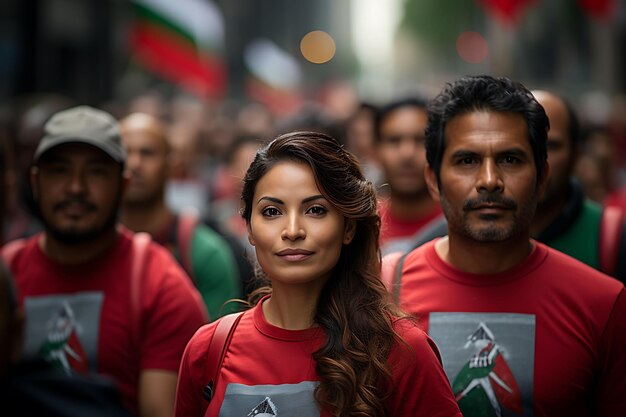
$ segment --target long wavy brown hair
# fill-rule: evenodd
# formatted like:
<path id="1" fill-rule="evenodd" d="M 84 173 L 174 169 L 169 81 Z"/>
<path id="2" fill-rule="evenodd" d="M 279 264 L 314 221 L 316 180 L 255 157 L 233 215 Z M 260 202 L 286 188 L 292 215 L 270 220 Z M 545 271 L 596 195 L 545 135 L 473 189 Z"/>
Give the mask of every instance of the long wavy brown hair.
<path id="1" fill-rule="evenodd" d="M 315 392 L 315 399 L 334 416 L 385 416 L 383 401 L 388 397 L 391 384 L 391 372 L 386 363 L 391 349 L 400 339 L 394 331 L 392 322 L 395 318 L 406 317 L 393 302 L 380 279 L 381 258 L 379 248 L 380 218 L 378 214 L 375 190 L 371 182 L 365 179 L 356 158 L 344 149 L 332 138 L 322 133 L 294 132 L 280 136 L 258 152 L 246 174 L 242 194 L 242 215 L 246 222 L 250 222 L 255 188 L 259 180 L 278 162 L 289 160 L 308 164 L 313 171 L 317 185 L 323 195 L 343 216 L 356 221 L 356 233 L 350 244 L 344 245 L 338 261 L 318 300 L 314 321 L 324 330 L 327 338 L 321 347 L 313 354 L 320 382 Z M 250 304 L 256 304 L 260 294 L 272 291 L 267 287 L 251 296 Z"/>

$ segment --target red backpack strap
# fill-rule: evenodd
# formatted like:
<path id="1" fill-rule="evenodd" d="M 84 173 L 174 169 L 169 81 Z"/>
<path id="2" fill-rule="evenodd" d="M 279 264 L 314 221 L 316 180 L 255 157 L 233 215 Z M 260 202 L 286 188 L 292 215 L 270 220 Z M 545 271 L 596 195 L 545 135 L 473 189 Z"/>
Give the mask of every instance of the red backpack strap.
<path id="1" fill-rule="evenodd" d="M 145 272 L 146 258 L 147 252 L 152 239 L 149 233 L 139 232 L 134 234 L 132 241 L 133 244 L 131 258 L 130 290 L 131 324 L 131 337 L 133 344 L 139 353 L 141 333 L 141 286 L 142 278 Z"/>
<path id="2" fill-rule="evenodd" d="M 204 374 L 210 378 L 208 384 L 204 387 L 203 394 L 204 398 L 210 403 L 216 390 L 217 383 L 222 364 L 234 331 L 244 312 L 239 312 L 224 316 L 218 319 L 216 328 L 207 350 L 207 360 Z"/>
<path id="3" fill-rule="evenodd" d="M 382 261 L 382 274 L 381 274 L 383 282 L 388 291 L 392 293 L 394 301 L 398 303 L 400 302 L 400 296 L 402 273 L 404 262 L 406 257 L 410 252 L 397 252 L 391 253 L 385 256 Z"/>
<path id="4" fill-rule="evenodd" d="M 609 206 L 604 208 L 600 226 L 600 234 L 599 257 L 601 270 L 605 273 L 613 276 L 616 272 L 616 267 L 617 263 L 624 218 L 624 212 L 618 207 Z"/>
<path id="5" fill-rule="evenodd" d="M 194 208 L 185 208 L 180 214 L 178 220 L 178 230 L 177 236 L 178 250 L 181 264 L 192 280 L 195 281 L 194 271 L 192 261 L 192 251 L 191 244 L 193 233 L 199 221 L 199 216 L 197 212 Z"/>
<path id="6" fill-rule="evenodd" d="M 1 255 L 2 259 L 6 266 L 10 269 L 14 259 L 18 252 L 24 247 L 26 243 L 26 239 L 20 238 L 21 239 L 14 240 L 4 245 L 1 250 Z"/>

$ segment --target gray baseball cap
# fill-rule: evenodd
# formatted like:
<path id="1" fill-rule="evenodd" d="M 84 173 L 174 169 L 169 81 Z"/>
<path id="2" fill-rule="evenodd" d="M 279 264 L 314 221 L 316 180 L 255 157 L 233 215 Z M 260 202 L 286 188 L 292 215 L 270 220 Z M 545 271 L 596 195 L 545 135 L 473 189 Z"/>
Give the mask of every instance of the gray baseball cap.
<path id="1" fill-rule="evenodd" d="M 83 105 L 59 112 L 52 116 L 44 126 L 44 135 L 40 141 L 34 155 L 34 162 L 37 163 L 41 155 L 55 147 L 70 143 L 84 143 L 95 147 L 103 151 L 118 163 L 124 163 L 126 159 L 126 153 L 121 144 L 120 129 L 117 121 L 110 114 L 92 107 Z"/>

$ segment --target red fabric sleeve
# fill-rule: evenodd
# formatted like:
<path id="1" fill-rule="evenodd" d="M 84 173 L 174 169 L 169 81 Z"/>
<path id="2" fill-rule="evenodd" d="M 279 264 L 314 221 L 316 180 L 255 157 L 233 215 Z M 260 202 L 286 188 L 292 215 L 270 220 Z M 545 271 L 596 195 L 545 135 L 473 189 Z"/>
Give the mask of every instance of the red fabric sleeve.
<path id="1" fill-rule="evenodd" d="M 204 386 L 208 383 L 208 379 L 204 374 L 207 351 L 215 327 L 212 323 L 211 325 L 206 325 L 199 329 L 189 342 L 184 352 L 179 371 L 177 387 L 174 417 L 200 417 L 204 416 L 208 403 L 203 397 Z"/>
<path id="2" fill-rule="evenodd" d="M 622 289 L 617 298 L 603 334 L 598 354 L 600 363 L 600 372 L 598 376 L 594 415 L 598 417 L 621 416 L 626 416 L 626 294 L 626 290 Z"/>
<path id="3" fill-rule="evenodd" d="M 437 417 L 462 417 L 441 363 L 438 350 L 433 340 L 410 322 L 402 320 L 395 325 L 398 332 L 409 346 L 404 345 L 401 341 L 393 350 L 389 361 L 392 371 L 393 385 L 391 396 L 387 401 L 387 409 L 390 416 Z"/>
<path id="4" fill-rule="evenodd" d="M 153 369 L 170 370 L 174 372 L 178 370 L 183 352 L 187 343 L 197 330 L 209 320 L 200 295 L 189 279 L 171 257 L 163 248 L 152 245 L 152 251 L 142 288 L 144 288 L 142 304 L 144 311 L 142 329 L 141 347 L 142 351 L 140 369 Z"/>

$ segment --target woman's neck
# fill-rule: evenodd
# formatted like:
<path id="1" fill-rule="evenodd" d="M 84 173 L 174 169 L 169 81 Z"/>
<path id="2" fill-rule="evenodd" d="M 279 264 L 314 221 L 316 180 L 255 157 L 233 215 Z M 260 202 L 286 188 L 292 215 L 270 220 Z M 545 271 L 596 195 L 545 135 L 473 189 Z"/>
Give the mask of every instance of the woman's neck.
<path id="1" fill-rule="evenodd" d="M 315 326 L 314 319 L 316 312 L 318 299 L 322 288 L 311 288 L 311 286 L 304 286 L 284 285 L 273 283 L 272 296 L 262 304 L 263 313 L 267 322 L 277 327 L 289 330 L 304 330 Z"/>

